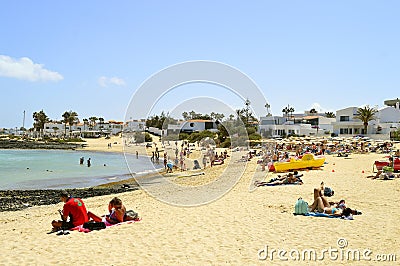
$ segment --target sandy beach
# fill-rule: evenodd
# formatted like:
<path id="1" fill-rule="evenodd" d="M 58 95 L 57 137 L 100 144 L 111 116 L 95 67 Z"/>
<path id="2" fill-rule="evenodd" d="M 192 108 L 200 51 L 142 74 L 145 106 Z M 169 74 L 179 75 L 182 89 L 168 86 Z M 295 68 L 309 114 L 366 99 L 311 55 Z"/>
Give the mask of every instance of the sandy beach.
<path id="1" fill-rule="evenodd" d="M 127 208 L 138 212 L 142 220 L 131 224 L 126 224 L 88 233 L 72 232 L 68 235 L 47 234 L 51 228 L 50 221 L 59 217 L 57 210 L 62 208 L 62 203 L 46 206 L 38 206 L 19 211 L 0 213 L 2 248 L 0 265 L 196 265 L 254 265 L 325 264 L 332 265 L 349 263 L 356 265 L 396 265 L 396 262 L 380 262 L 376 261 L 394 253 L 400 261 L 399 242 L 400 229 L 398 223 L 400 216 L 400 179 L 388 181 L 374 180 L 365 177 L 373 174 L 372 165 L 375 160 L 384 160 L 385 154 L 352 154 L 347 158 L 326 155 L 326 165 L 319 170 L 302 171 L 304 185 L 265 187 L 253 188 L 254 180 L 269 179 L 277 174 L 266 174 L 259 169 L 255 159 L 248 162 L 244 173 L 234 187 L 220 199 L 195 207 L 177 207 L 160 201 L 142 190 L 138 190 L 119 194 Z M 336 192 L 331 201 L 346 200 L 347 205 L 363 212 L 351 221 L 340 219 L 298 216 L 293 216 L 294 206 L 299 196 L 311 204 L 313 200 L 313 187 L 319 187 L 322 180 Z M 289 252 L 295 250 L 300 252 L 313 249 L 320 259 L 324 249 L 371 251 L 366 258 L 372 260 L 349 261 L 344 257 L 326 254 L 322 260 L 317 261 L 299 258 L 295 260 L 289 256 Z M 204 169 L 204 175 L 187 176 L 175 183 L 185 186 L 194 186 L 216 180 L 227 165 Z M 122 151 L 122 137 L 109 140 L 89 141 L 88 149 L 106 151 Z M 88 210 L 101 215 L 107 212 L 107 204 L 113 195 L 84 199 Z M 273 249 L 288 251 L 279 258 L 276 251 L 271 253 Z M 174 180 L 182 173 L 176 171 L 175 175 L 164 177 Z M 244 165 L 230 164 L 228 168 L 239 168 Z M 107 146 L 107 142 L 115 143 L 110 150 Z"/>

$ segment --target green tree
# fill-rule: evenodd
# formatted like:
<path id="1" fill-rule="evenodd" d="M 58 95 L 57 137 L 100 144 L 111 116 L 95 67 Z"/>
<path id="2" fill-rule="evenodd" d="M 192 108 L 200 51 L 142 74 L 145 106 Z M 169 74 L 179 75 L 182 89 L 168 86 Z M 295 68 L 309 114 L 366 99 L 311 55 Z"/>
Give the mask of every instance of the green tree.
<path id="1" fill-rule="evenodd" d="M 37 130 L 39 131 L 39 135 L 41 136 L 43 135 L 43 131 L 45 123 L 49 122 L 50 121 L 48 117 L 43 110 L 42 110 L 38 112 L 34 112 L 33 115 L 34 122 L 33 127 Z"/>
<path id="2" fill-rule="evenodd" d="M 134 134 L 134 138 L 136 143 L 143 143 L 145 140 L 145 134 L 143 132 L 137 131 Z"/>
<path id="3" fill-rule="evenodd" d="M 104 118 L 100 117 L 98 118 L 100 126 L 98 127 L 101 129 L 103 129 L 104 125 L 103 127 L 104 123 Z"/>
<path id="4" fill-rule="evenodd" d="M 86 118 L 84 119 L 83 120 L 84 128 L 84 132 L 86 130 L 86 126 L 90 123 L 87 122 L 90 121 Z"/>
<path id="5" fill-rule="evenodd" d="M 98 118 L 94 116 L 90 117 L 89 118 L 90 123 L 89 125 L 90 129 L 94 130 L 93 129 L 96 125 L 96 120 L 97 122 Z"/>
<path id="6" fill-rule="evenodd" d="M 145 135 L 145 141 L 148 142 L 152 142 L 153 141 L 151 135 L 150 134 L 146 132 Z"/>
<path id="7" fill-rule="evenodd" d="M 69 126 L 70 136 L 71 138 L 71 133 L 72 127 L 73 125 L 79 122 L 78 115 L 76 112 L 69 110 L 71 111 L 67 111 L 62 115 L 64 124 L 65 124 L 64 136 L 66 136 L 66 129 L 67 123 Z"/>
<path id="8" fill-rule="evenodd" d="M 364 134 L 367 134 L 367 129 L 369 122 L 376 119 L 375 115 L 378 113 L 378 112 L 379 111 L 374 108 L 370 108 L 368 105 L 363 108 L 358 108 L 356 113 L 355 118 L 359 119 L 363 122 L 364 128 Z"/>
<path id="9" fill-rule="evenodd" d="M 337 116 L 332 112 L 325 112 L 326 117 L 329 118 L 334 118 Z"/>

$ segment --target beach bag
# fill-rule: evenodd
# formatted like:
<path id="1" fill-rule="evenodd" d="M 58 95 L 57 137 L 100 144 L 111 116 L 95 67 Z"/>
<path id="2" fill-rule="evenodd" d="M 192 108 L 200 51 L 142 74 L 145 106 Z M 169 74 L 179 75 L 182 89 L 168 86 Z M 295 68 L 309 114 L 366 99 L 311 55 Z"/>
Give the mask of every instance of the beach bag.
<path id="1" fill-rule="evenodd" d="M 126 210 L 126 215 L 130 217 L 135 220 L 139 219 L 139 216 L 137 212 L 136 214 L 136 212 L 132 210 L 128 210 L 127 212 Z"/>
<path id="2" fill-rule="evenodd" d="M 303 214 L 303 215 L 307 213 L 308 213 L 308 203 L 301 198 L 299 198 L 296 203 L 295 206 L 295 210 L 294 214 Z"/>
<path id="3" fill-rule="evenodd" d="M 330 197 L 334 195 L 334 191 L 330 188 L 329 187 L 325 187 L 324 190 L 324 196 Z"/>
<path id="4" fill-rule="evenodd" d="M 106 227 L 105 223 L 103 222 L 87 222 L 83 224 L 83 228 L 91 230 L 96 230 L 105 229 Z"/>

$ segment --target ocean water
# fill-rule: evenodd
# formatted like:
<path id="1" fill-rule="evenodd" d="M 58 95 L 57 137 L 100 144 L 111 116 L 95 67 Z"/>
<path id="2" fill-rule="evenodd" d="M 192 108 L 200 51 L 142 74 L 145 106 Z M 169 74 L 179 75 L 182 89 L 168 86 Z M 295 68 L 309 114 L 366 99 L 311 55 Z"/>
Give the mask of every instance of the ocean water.
<path id="1" fill-rule="evenodd" d="M 0 189 L 49 189 L 80 188 L 93 186 L 97 185 L 132 178 L 131 173 L 138 175 L 154 172 L 161 165 L 153 165 L 147 156 L 141 156 L 137 159 L 135 155 L 124 156 L 123 154 L 82 151 L 48 150 L 0 150 Z M 79 161 L 80 157 L 84 157 L 84 164 L 80 166 Z M 91 157 L 91 167 L 87 167 L 87 159 Z M 129 169 L 125 160 L 128 160 L 130 169 Z"/>

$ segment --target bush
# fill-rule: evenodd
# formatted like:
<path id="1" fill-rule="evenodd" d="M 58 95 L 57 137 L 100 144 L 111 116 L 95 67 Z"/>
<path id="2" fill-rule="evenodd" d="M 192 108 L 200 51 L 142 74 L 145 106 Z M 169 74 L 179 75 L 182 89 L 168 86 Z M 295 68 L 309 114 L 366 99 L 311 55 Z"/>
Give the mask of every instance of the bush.
<path id="1" fill-rule="evenodd" d="M 256 128 L 254 127 L 248 127 L 246 128 L 248 135 L 251 135 L 256 133 Z"/>
<path id="2" fill-rule="evenodd" d="M 145 135 L 145 142 L 152 142 L 152 138 L 150 134 L 146 132 Z"/>
<path id="3" fill-rule="evenodd" d="M 189 138 L 189 134 L 182 132 L 179 134 L 179 140 L 187 140 Z"/>
<path id="4" fill-rule="evenodd" d="M 229 138 L 225 139 L 221 144 L 220 142 L 220 147 L 223 148 L 230 148 L 231 146 L 231 142 Z"/>
<path id="5" fill-rule="evenodd" d="M 254 140 L 252 141 L 257 140 L 261 140 L 261 138 L 262 138 L 260 134 L 256 133 L 252 133 L 254 134 L 249 135 L 249 140 Z"/>

